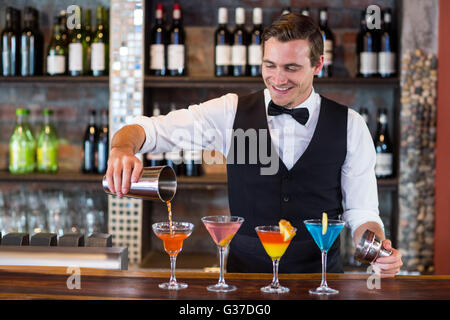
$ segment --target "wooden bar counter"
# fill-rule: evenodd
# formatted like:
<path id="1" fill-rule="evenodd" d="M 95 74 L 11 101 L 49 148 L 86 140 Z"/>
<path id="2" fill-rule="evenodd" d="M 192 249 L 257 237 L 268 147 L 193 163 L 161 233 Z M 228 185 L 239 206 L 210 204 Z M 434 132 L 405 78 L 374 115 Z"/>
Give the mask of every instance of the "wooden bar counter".
<path id="1" fill-rule="evenodd" d="M 207 291 L 205 286 L 218 282 L 218 273 L 188 272 L 177 272 L 177 280 L 188 283 L 189 288 L 175 292 L 171 292 L 157 288 L 158 284 L 167 281 L 170 273 L 164 272 L 122 271 L 81 268 L 79 275 L 79 289 L 75 288 L 76 283 L 73 272 L 64 267 L 32 267 L 0 266 L 0 299 L 85 299 L 108 300 L 113 299 L 204 300 L 319 300 L 324 298 L 308 294 L 308 290 L 320 284 L 321 274 L 280 274 L 280 284 L 290 288 L 290 292 L 285 294 L 266 294 L 261 292 L 260 288 L 270 283 L 272 274 L 226 274 L 226 283 L 237 285 L 238 289 L 233 292 L 219 294 Z M 368 280 L 371 274 L 328 274 L 327 278 L 329 286 L 340 291 L 339 295 L 327 296 L 328 300 L 450 300 L 450 276 L 399 276 L 389 279 L 381 279 L 379 283 L 380 288 L 368 289 Z"/>

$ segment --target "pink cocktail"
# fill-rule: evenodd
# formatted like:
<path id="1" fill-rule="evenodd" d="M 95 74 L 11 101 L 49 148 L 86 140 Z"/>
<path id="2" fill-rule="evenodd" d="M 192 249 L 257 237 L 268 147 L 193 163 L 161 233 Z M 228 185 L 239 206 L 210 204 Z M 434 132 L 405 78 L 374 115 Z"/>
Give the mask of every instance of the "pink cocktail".
<path id="1" fill-rule="evenodd" d="M 227 292 L 236 290 L 235 286 L 226 284 L 224 278 L 224 257 L 225 251 L 230 242 L 240 227 L 244 220 L 243 218 L 234 216 L 208 216 L 201 219 L 218 248 L 220 257 L 220 272 L 218 284 L 208 286 L 206 290 L 217 292 Z"/>

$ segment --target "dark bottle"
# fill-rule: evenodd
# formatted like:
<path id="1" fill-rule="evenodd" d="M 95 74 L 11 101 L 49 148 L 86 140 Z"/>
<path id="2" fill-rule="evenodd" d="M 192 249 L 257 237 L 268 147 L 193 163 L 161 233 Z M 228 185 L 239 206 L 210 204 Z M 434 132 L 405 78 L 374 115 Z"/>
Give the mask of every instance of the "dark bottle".
<path id="1" fill-rule="evenodd" d="M 108 111 L 103 109 L 101 117 L 101 125 L 99 129 L 98 136 L 96 142 L 96 146 L 97 162 L 96 167 L 97 173 L 103 174 L 106 173 L 107 168 L 107 164 L 109 149 L 109 138 L 108 115 Z"/>
<path id="2" fill-rule="evenodd" d="M 232 40 L 232 60 L 233 76 L 247 76 L 247 52 L 248 38 L 248 34 L 245 28 L 245 8 L 239 7 L 235 9 L 236 27 L 233 33 Z"/>
<path id="3" fill-rule="evenodd" d="M 380 50 L 378 53 L 378 74 L 384 78 L 388 77 L 392 77 L 396 75 L 396 49 L 397 43 L 395 34 L 392 27 L 392 14 L 390 8 L 383 9 L 382 29 L 380 39 Z"/>
<path id="4" fill-rule="evenodd" d="M 67 14 L 65 10 L 61 10 L 60 13 L 59 17 L 59 21 L 61 29 L 61 37 L 66 47 L 68 46 L 71 40 L 72 32 L 72 30 L 67 28 Z"/>
<path id="5" fill-rule="evenodd" d="M 150 164 L 150 166 L 161 166 L 165 165 L 166 162 L 164 157 L 164 153 L 160 153 L 156 154 L 146 153 L 146 158 L 147 160 Z M 156 101 L 153 106 L 153 115 L 154 117 L 162 115 L 160 110 L 159 105 Z"/>
<path id="6" fill-rule="evenodd" d="M 215 32 L 215 76 L 231 76 L 231 34 L 227 27 L 228 19 L 227 10 L 224 6 L 218 9 L 218 23 L 219 25 Z"/>
<path id="7" fill-rule="evenodd" d="M 369 16 L 367 15 L 365 9 L 361 13 L 361 27 L 360 31 L 357 36 L 357 45 L 358 67 L 358 77 L 375 77 L 377 74 L 378 47 L 377 35 L 375 31 L 368 28 L 368 21 Z"/>
<path id="8" fill-rule="evenodd" d="M 19 36 L 17 31 L 16 10 L 11 7 L 6 7 L 5 24 L 5 29 L 1 32 L 2 50 L 2 76 L 15 76 L 19 75 L 20 60 L 19 53 L 20 48 L 19 41 Z"/>
<path id="9" fill-rule="evenodd" d="M 96 111 L 92 110 L 89 117 L 89 123 L 86 129 L 83 142 L 83 160 L 82 171 L 85 173 L 94 173 L 96 169 L 95 164 L 95 150 L 96 142 L 98 134 L 98 130 L 95 124 Z"/>
<path id="10" fill-rule="evenodd" d="M 248 47 L 248 58 L 249 70 L 250 76 L 261 76 L 262 72 L 262 35 L 263 31 L 262 22 L 262 8 L 253 8 L 253 28 L 250 34 L 250 43 Z"/>
<path id="11" fill-rule="evenodd" d="M 66 74 L 67 48 L 62 38 L 61 28 L 60 21 L 60 17 L 56 17 L 53 29 L 53 35 L 50 42 L 48 49 L 47 58 L 47 74 L 52 75 L 62 75 Z"/>
<path id="12" fill-rule="evenodd" d="M 310 16 L 310 11 L 308 7 L 304 7 L 306 8 L 302 8 L 300 11 L 301 14 L 306 16 Z"/>
<path id="13" fill-rule="evenodd" d="M 323 78 L 332 77 L 334 52 L 334 38 L 333 34 L 328 26 L 328 12 L 327 8 L 323 8 L 319 10 L 319 26 L 322 36 L 324 44 L 324 64 L 322 69 L 316 77 Z"/>
<path id="14" fill-rule="evenodd" d="M 36 46 L 39 39 L 35 31 L 35 25 L 34 21 L 35 17 L 32 7 L 26 7 L 24 14 L 24 28 L 21 34 L 21 76 L 26 76 L 37 75 L 36 65 L 38 57 L 37 56 L 37 50 Z"/>
<path id="15" fill-rule="evenodd" d="M 35 74 L 33 75 L 42 75 L 44 71 L 43 67 L 44 65 L 44 37 L 40 29 L 39 16 L 39 11 L 34 8 L 32 8 L 33 20 L 33 28 L 35 35 L 36 42 L 35 43 L 35 49 L 36 55 L 34 65 L 35 63 Z"/>
<path id="16" fill-rule="evenodd" d="M 393 176 L 393 147 L 390 139 L 388 130 L 387 111 L 386 109 L 381 109 L 378 111 L 377 122 L 377 129 L 374 141 L 375 145 L 376 153 L 376 158 L 375 173 L 377 178 L 388 178 Z"/>
<path id="17" fill-rule="evenodd" d="M 155 24 L 151 31 L 150 42 L 150 75 L 162 76 L 166 75 L 166 66 L 167 34 L 164 24 L 164 9 L 162 4 L 158 3 L 156 7 L 155 16 Z"/>
<path id="18" fill-rule="evenodd" d="M 103 76 L 108 74 L 108 66 L 109 46 L 108 35 L 104 24 L 105 16 L 103 7 L 98 6 L 96 10 L 96 29 L 94 33 L 91 45 L 91 71 L 93 76 Z"/>
<path id="19" fill-rule="evenodd" d="M 167 49 L 167 54 L 168 58 L 167 65 L 168 72 L 170 76 L 181 76 L 186 74 L 186 59 L 185 36 L 185 32 L 182 24 L 181 13 L 181 6 L 176 2 L 173 6 L 173 19 L 171 27 L 169 31 L 169 39 Z"/>
<path id="20" fill-rule="evenodd" d="M 183 154 L 184 168 L 184 174 L 187 176 L 200 176 L 203 174 L 202 167 L 202 150 L 184 150 Z"/>
<path id="21" fill-rule="evenodd" d="M 81 8 L 77 5 L 75 12 L 77 19 L 80 23 L 76 25 L 72 32 L 72 38 L 69 44 L 68 49 L 68 57 L 69 61 L 68 65 L 69 75 L 74 76 L 79 76 L 84 75 L 88 72 L 85 68 L 86 64 L 85 63 L 87 51 L 87 45 L 86 40 L 84 34 L 84 29 L 81 23 Z"/>

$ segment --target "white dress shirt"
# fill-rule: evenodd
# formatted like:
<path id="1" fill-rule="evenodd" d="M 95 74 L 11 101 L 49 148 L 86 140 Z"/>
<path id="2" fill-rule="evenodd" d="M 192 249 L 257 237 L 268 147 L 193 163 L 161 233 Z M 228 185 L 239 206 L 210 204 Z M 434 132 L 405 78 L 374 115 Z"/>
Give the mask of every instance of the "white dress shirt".
<path id="1" fill-rule="evenodd" d="M 150 117 L 142 116 L 135 117 L 131 124 L 138 124 L 144 128 L 146 135 L 146 140 L 139 153 L 160 153 L 173 151 L 173 149 L 192 149 L 215 150 L 219 151 L 226 157 L 229 151 L 231 144 L 232 131 L 238 103 L 238 95 L 230 93 L 209 101 L 171 112 L 165 116 Z M 355 111 L 349 108 L 348 112 L 347 135 L 347 152 L 341 173 L 341 185 L 344 211 L 342 218 L 353 233 L 361 224 L 368 222 L 376 222 L 384 229 L 383 223 L 379 216 L 378 203 L 377 183 L 374 170 L 376 158 L 375 150 L 371 135 L 363 118 Z M 313 89 L 309 97 L 302 103 L 295 108 L 306 107 L 309 111 L 309 118 L 305 126 L 298 123 L 292 116 L 285 114 L 274 116 L 267 115 L 268 126 L 273 144 L 277 150 L 280 158 L 289 170 L 293 167 L 306 149 L 314 133 L 318 120 L 320 108 L 321 98 Z M 271 99 L 269 90 L 265 88 L 264 93 L 266 112 Z"/>

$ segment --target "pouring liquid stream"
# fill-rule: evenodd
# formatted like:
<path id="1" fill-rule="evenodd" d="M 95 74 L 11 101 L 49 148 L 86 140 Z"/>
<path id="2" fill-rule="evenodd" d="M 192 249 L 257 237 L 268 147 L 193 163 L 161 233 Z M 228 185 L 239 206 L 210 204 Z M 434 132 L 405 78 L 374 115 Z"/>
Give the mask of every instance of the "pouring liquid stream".
<path id="1" fill-rule="evenodd" d="M 173 227 L 172 214 L 171 207 L 171 203 L 168 199 L 168 201 L 166 201 L 167 209 L 168 207 L 168 212 L 169 226 L 170 234 L 173 235 Z"/>

